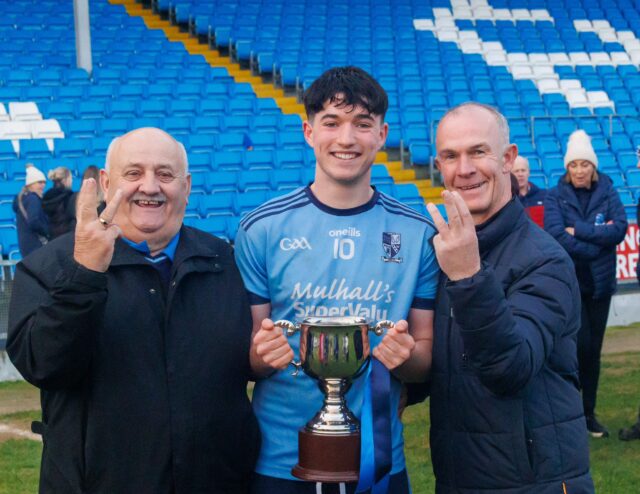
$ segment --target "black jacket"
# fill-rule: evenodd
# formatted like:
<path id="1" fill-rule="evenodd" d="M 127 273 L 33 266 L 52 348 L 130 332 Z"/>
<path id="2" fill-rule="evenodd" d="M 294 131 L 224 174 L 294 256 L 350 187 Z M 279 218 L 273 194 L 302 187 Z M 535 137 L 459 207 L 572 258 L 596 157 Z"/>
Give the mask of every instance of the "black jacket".
<path id="1" fill-rule="evenodd" d="M 53 239 L 59 236 L 74 230 L 75 226 L 75 208 L 76 194 L 70 189 L 63 187 L 53 187 L 44 193 L 42 200 L 42 207 L 48 219 L 49 224 L 50 238 Z"/>
<path id="2" fill-rule="evenodd" d="M 40 491 L 50 493 L 147 493 L 151 494 L 244 493 L 259 450 L 259 432 L 246 391 L 248 375 L 251 316 L 245 292 L 229 244 L 197 230 L 183 226 L 172 268 L 171 280 L 166 290 L 157 271 L 137 252 L 118 239 L 111 264 L 106 274 L 85 270 L 72 259 L 73 239 L 70 234 L 60 237 L 18 265 L 10 310 L 7 350 L 13 362 L 27 380 L 41 389 L 44 428 Z"/>
<path id="3" fill-rule="evenodd" d="M 452 282 L 442 274 L 436 302 L 431 386 L 431 451 L 438 493 L 552 494 L 566 492 L 593 493 L 589 467 L 589 451 L 577 376 L 576 337 L 580 322 L 580 298 L 572 263 L 564 251 L 551 237 L 528 220 L 520 203 L 512 200 L 490 220 L 477 228 L 482 265 L 480 272 L 468 279 Z"/>

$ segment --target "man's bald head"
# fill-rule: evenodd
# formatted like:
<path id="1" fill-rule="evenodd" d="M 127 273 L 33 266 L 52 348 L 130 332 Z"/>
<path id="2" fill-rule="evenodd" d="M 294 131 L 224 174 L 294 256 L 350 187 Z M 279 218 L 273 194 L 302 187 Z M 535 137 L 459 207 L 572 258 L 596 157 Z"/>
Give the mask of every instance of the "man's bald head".
<path id="1" fill-rule="evenodd" d="M 188 159 L 186 150 L 183 144 L 178 141 L 162 129 L 150 127 L 135 129 L 121 136 L 115 137 L 111 142 L 108 147 L 105 160 L 104 170 L 108 172 L 110 163 L 114 152 L 122 143 L 132 136 L 142 136 L 150 139 L 159 138 L 164 139 L 164 138 L 172 140 L 178 148 L 181 156 L 181 161 L 184 165 L 184 169 L 185 173 L 188 173 Z"/>
<path id="2" fill-rule="evenodd" d="M 530 172 L 529 162 L 527 158 L 522 156 L 518 155 L 514 161 L 514 165 L 512 169 L 512 173 L 518 181 L 519 193 L 521 195 L 526 195 L 528 188 L 528 184 L 529 180 Z"/>

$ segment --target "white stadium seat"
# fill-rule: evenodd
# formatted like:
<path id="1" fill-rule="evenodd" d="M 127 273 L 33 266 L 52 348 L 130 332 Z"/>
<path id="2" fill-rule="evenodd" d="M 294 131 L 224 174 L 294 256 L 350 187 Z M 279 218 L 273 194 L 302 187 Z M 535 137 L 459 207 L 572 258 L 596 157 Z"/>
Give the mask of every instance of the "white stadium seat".
<path id="1" fill-rule="evenodd" d="M 42 117 L 35 102 L 9 102 L 9 113 L 11 120 L 15 121 L 28 120 L 41 120 Z"/>
<path id="2" fill-rule="evenodd" d="M 32 136 L 34 139 L 43 138 L 47 139 L 60 138 L 64 138 L 65 135 L 60 126 L 57 120 L 51 119 L 36 121 L 30 122 L 31 132 L 32 130 Z"/>

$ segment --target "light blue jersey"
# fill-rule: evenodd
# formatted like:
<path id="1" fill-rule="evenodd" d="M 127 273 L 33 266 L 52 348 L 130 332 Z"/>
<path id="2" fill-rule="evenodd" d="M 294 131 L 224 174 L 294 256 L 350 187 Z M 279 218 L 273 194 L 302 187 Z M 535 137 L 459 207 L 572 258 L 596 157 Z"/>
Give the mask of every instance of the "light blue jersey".
<path id="1" fill-rule="evenodd" d="M 430 240 L 436 231 L 428 219 L 392 198 L 376 191 L 368 204 L 348 210 L 333 209 L 319 202 L 307 186 L 270 201 L 243 218 L 236 239 L 236 259 L 253 305 L 271 303 L 271 318 L 298 322 L 308 316 L 344 315 L 365 317 L 374 323 L 387 318 L 396 321 L 407 318 L 410 308 L 433 309 L 439 270 Z M 298 430 L 306 424 L 322 406 L 322 394 L 315 381 L 302 373 L 292 377 L 293 366 L 257 383 L 253 395 L 253 404 L 260 423 L 263 441 L 256 471 L 267 476 L 292 479 L 291 468 L 297 463 Z M 391 473 L 398 473 L 405 468 L 401 422 L 394 413 L 392 419 L 393 464 Z M 356 379 L 347 395 L 347 406 L 360 418 L 364 387 L 363 379 Z M 397 410 L 401 383 L 392 377 L 392 410 Z M 294 352 L 298 356 L 299 339 L 298 335 L 289 339 Z M 382 339 L 370 333 L 372 348 Z"/>

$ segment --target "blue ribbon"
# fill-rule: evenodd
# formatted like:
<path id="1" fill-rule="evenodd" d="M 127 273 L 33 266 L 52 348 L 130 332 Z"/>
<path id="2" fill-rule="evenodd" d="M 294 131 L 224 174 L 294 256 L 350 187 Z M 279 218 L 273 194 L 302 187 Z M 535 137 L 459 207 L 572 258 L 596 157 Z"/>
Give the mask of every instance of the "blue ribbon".
<path id="1" fill-rule="evenodd" d="M 391 429 L 390 382 L 390 373 L 383 364 L 373 357 L 365 375 L 364 399 L 361 416 L 361 447 L 360 478 L 356 489 L 356 493 L 369 492 L 373 494 L 387 494 L 389 475 L 392 464 Z"/>

